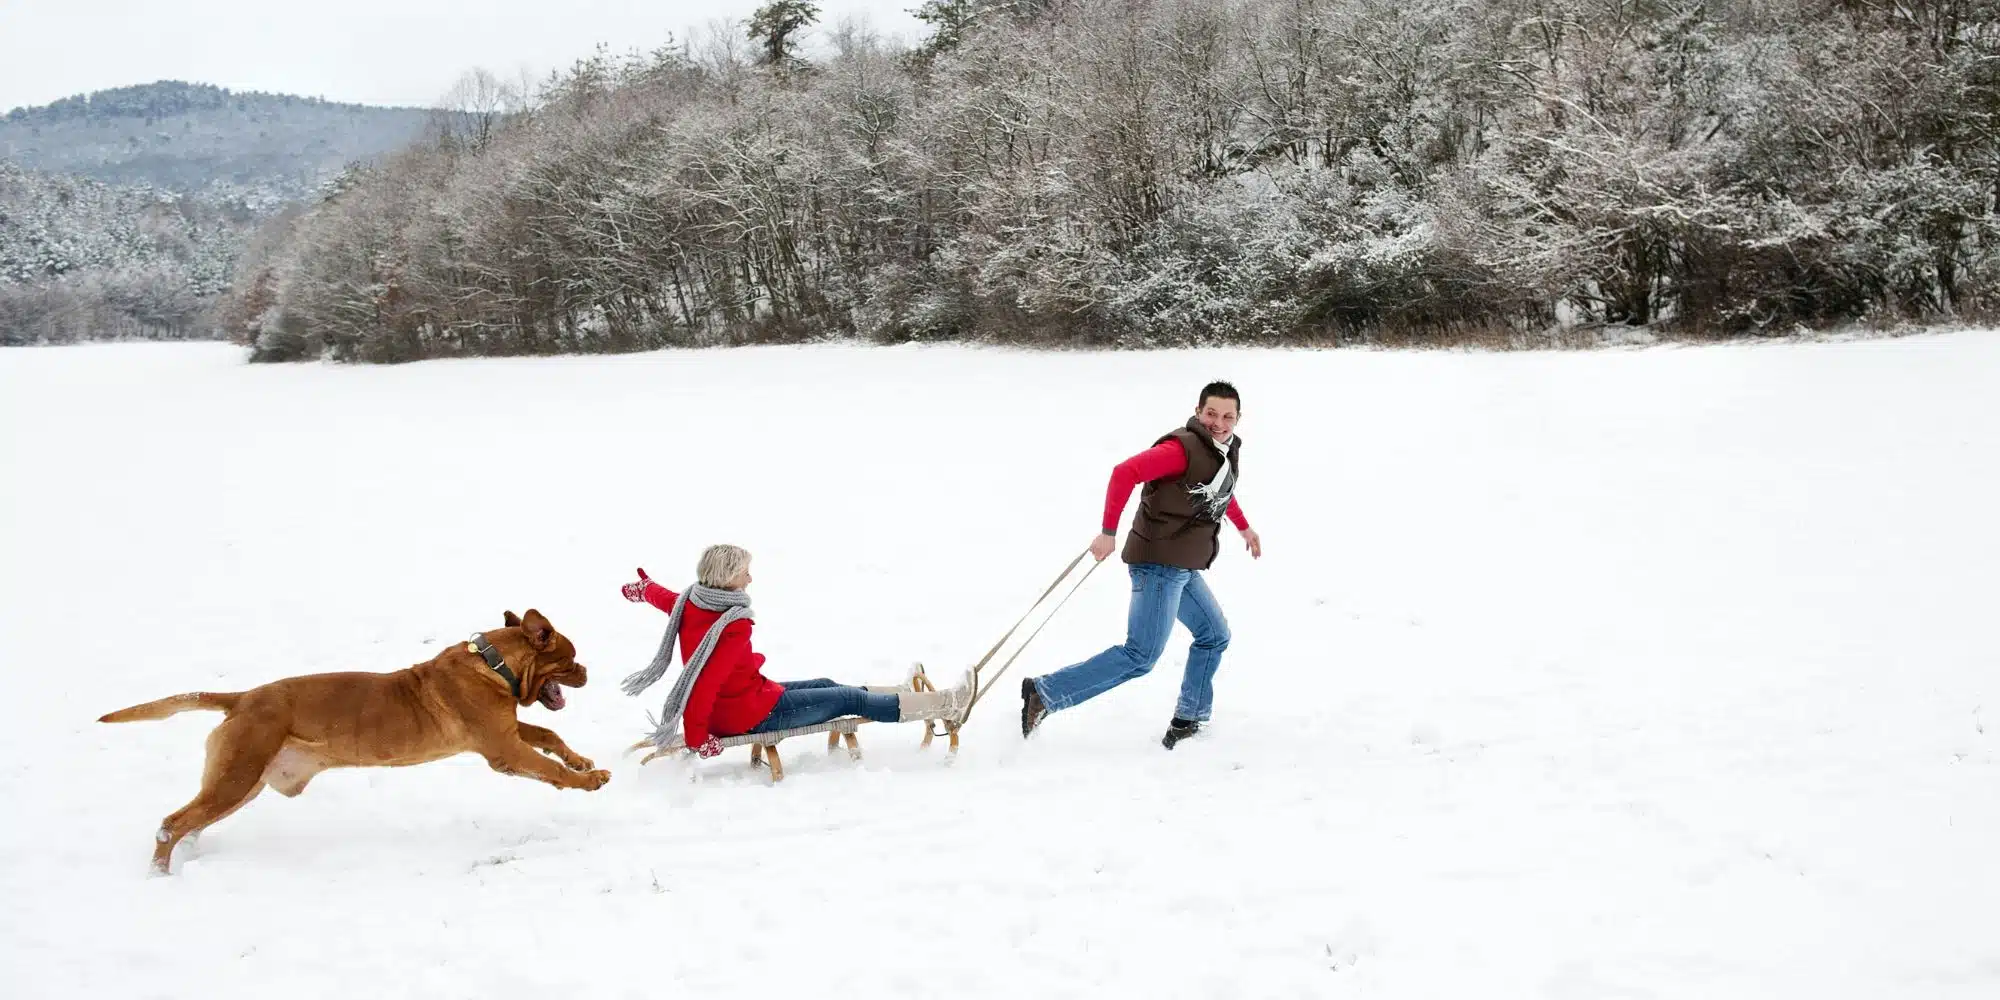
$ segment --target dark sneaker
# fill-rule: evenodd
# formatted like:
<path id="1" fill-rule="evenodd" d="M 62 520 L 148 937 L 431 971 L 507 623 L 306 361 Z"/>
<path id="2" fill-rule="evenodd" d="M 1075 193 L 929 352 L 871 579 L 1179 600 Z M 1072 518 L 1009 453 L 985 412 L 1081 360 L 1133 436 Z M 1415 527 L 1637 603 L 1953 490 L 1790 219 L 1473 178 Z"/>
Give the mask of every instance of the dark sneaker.
<path id="1" fill-rule="evenodd" d="M 1021 722 L 1023 737 L 1027 738 L 1048 713 L 1039 693 L 1031 678 L 1023 678 L 1021 690 L 1022 699 Z"/>
<path id="2" fill-rule="evenodd" d="M 1174 748 L 1178 742 L 1195 735 L 1200 731 L 1201 725 L 1198 721 L 1189 720 L 1176 717 L 1170 723 L 1163 740 L 1163 746 L 1170 750 Z"/>

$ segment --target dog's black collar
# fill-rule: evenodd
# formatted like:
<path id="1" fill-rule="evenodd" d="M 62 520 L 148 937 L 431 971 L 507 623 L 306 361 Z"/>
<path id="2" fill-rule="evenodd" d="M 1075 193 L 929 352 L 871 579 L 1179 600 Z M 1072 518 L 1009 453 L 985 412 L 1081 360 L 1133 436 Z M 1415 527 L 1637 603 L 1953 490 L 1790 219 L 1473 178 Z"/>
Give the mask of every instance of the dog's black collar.
<path id="1" fill-rule="evenodd" d="M 506 665 L 502 656 L 485 638 L 483 633 L 473 633 L 470 645 L 472 650 L 482 656 L 487 665 L 507 681 L 514 699 L 518 700 L 521 694 L 519 678 Z"/>

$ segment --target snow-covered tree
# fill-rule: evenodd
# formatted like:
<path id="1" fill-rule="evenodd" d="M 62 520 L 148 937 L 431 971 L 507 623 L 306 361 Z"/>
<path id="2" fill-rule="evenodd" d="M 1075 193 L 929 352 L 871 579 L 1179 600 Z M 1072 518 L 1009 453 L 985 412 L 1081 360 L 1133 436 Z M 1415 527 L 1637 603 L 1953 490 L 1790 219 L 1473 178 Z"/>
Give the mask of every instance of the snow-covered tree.
<path id="1" fill-rule="evenodd" d="M 583 60 L 474 143 L 431 143 L 346 178 L 321 202 L 271 230 L 232 293 L 229 326 L 271 358 L 311 356 L 385 360 L 453 354 L 592 351 L 826 336 L 1123 344 L 1537 336 L 1559 322 L 1731 335 L 1815 324 L 1990 314 L 2000 273 L 2000 32 L 1995 0 L 1806 0 L 1781 6 L 1690 0 L 1590 5 L 1574 0 L 1074 0 L 953 3 L 919 8 L 936 32 L 916 58 L 849 27 L 809 74 L 757 72 L 773 50 L 791 54 L 809 22 L 770 15 L 640 57 Z M 98 251 L 48 237 L 33 253 L 83 259 Z"/>
<path id="2" fill-rule="evenodd" d="M 41 174 L 0 161 L 0 297 L 11 304 L 0 312 L 0 340 L 9 343 L 62 342 L 112 336 L 181 337 L 205 335 L 204 313 L 230 285 L 237 248 L 247 228 L 248 214 L 240 203 L 140 187 L 115 186 L 77 177 Z"/>

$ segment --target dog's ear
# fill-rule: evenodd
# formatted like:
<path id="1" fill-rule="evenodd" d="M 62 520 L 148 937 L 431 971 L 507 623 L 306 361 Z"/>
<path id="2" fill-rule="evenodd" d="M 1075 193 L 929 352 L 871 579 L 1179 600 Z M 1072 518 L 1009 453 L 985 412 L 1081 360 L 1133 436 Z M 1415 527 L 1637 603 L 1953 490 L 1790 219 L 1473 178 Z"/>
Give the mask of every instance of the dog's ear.
<path id="1" fill-rule="evenodd" d="M 522 624 L 522 620 L 511 610 L 504 611 L 504 627 L 514 627 Z"/>
<path id="2" fill-rule="evenodd" d="M 521 620 L 520 624 L 529 643 L 537 650 L 545 650 L 549 648 L 554 632 L 552 624 L 537 610 L 531 608 Z"/>

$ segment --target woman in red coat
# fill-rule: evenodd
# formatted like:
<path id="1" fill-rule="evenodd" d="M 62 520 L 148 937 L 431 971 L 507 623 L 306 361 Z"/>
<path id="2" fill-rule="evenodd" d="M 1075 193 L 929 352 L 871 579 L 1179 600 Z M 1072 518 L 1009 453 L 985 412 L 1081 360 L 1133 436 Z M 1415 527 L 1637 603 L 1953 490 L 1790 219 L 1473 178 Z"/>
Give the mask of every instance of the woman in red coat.
<path id="1" fill-rule="evenodd" d="M 752 620 L 746 588 L 751 581 L 749 552 L 734 545 L 714 545 L 705 550 L 697 566 L 697 583 L 680 595 L 652 581 L 644 571 L 621 591 L 628 600 L 649 603 L 668 614 L 675 628 L 665 637 L 652 665 L 624 680 L 624 692 L 635 695 L 664 675 L 677 637 L 685 670 L 669 698 L 653 742 L 659 743 L 671 733 L 678 715 L 685 745 L 706 758 L 721 753 L 719 737 L 811 726 L 853 714 L 884 723 L 941 717 L 955 722 L 964 712 L 971 697 L 970 682 L 950 691 L 881 693 L 820 679 L 779 683 L 763 677 L 764 655 L 751 649 Z"/>

